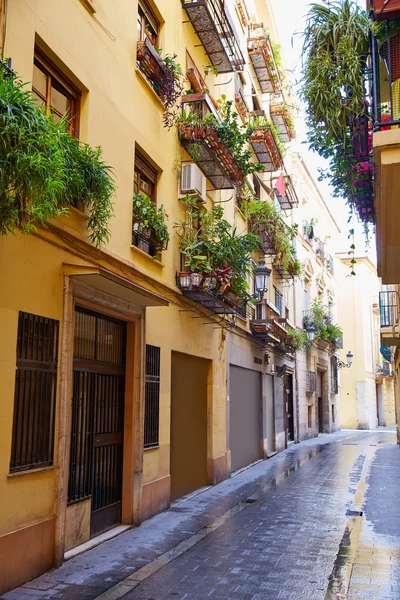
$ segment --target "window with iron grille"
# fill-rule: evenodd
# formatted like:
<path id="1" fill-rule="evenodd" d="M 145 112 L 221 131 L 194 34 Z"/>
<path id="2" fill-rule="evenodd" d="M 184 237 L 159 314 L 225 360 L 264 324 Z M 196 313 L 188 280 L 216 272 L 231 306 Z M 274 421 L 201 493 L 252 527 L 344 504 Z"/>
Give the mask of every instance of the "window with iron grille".
<path id="1" fill-rule="evenodd" d="M 331 393 L 334 394 L 338 394 L 339 389 L 338 388 L 338 359 L 336 356 L 332 356 L 331 359 Z"/>
<path id="2" fill-rule="evenodd" d="M 283 296 L 276 287 L 274 287 L 275 293 L 275 306 L 278 310 L 280 315 L 282 315 L 282 311 L 283 305 L 282 307 L 283 300 Z"/>
<path id="3" fill-rule="evenodd" d="M 10 473 L 53 465 L 54 445 L 55 409 L 56 393 L 59 325 L 59 321 L 23 312 L 19 312 L 17 343 L 16 377 L 15 386 L 12 442 L 10 466 Z"/>
<path id="4" fill-rule="evenodd" d="M 308 393 L 312 393 L 316 392 L 316 381 L 317 381 L 316 377 L 316 373 L 312 371 L 307 371 L 307 377 L 306 390 Z"/>
<path id="5" fill-rule="evenodd" d="M 160 385 L 160 347 L 150 345 L 146 345 L 146 363 L 145 386 L 145 410 L 144 433 L 144 448 L 158 447 L 159 443 L 159 407 Z"/>

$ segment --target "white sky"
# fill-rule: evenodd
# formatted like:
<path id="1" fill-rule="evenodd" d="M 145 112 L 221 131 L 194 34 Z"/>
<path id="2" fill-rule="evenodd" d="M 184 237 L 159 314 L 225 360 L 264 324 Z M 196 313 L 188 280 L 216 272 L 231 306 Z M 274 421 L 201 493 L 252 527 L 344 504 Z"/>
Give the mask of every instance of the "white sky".
<path id="1" fill-rule="evenodd" d="M 290 78 L 294 82 L 301 77 L 301 56 L 302 40 L 301 35 L 295 34 L 303 31 L 305 24 L 305 16 L 310 5 L 310 0 L 271 0 L 275 16 L 284 58 L 287 68 L 290 72 Z M 348 224 L 349 211 L 343 200 L 332 197 L 329 187 L 325 181 L 318 183 L 321 191 L 342 232 L 341 246 L 337 251 L 347 251 L 350 243 L 347 239 L 349 229 L 353 228 L 357 231 L 356 241 L 356 254 L 363 254 L 366 249 L 361 227 L 354 218 L 352 222 Z M 316 154 L 308 150 L 308 145 L 303 143 L 307 140 L 304 118 L 300 103 L 297 98 L 300 110 L 295 124 L 297 133 L 296 148 L 305 157 L 308 167 L 316 180 L 318 176 L 318 167 L 325 167 L 327 163 Z M 360 6 L 365 6 L 365 0 L 356 0 Z M 373 246 L 370 252 L 375 261 L 375 251 Z M 323 4 L 322 0 L 315 0 L 315 2 Z"/>

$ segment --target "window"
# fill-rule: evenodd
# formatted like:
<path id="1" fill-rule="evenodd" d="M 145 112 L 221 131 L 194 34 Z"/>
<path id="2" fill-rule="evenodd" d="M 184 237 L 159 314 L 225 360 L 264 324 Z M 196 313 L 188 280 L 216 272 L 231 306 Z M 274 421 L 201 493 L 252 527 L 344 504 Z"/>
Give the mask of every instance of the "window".
<path id="1" fill-rule="evenodd" d="M 160 386 L 160 347 L 150 345 L 146 345 L 146 362 L 145 385 L 145 410 L 144 433 L 144 448 L 158 447 L 159 443 L 159 408 Z"/>
<path id="2" fill-rule="evenodd" d="M 308 406 L 308 428 L 312 429 L 312 420 L 313 406 Z"/>
<path id="3" fill-rule="evenodd" d="M 336 356 L 332 356 L 331 359 L 331 393 L 334 394 L 338 394 L 339 389 L 338 388 L 338 359 Z"/>
<path id="4" fill-rule="evenodd" d="M 71 136 L 78 136 L 79 123 L 78 119 L 79 113 L 79 100 L 80 94 L 51 63 L 46 60 L 42 54 L 37 51 L 35 53 L 33 71 L 32 91 L 38 102 L 41 106 L 45 107 L 47 114 L 52 114 L 57 122 L 65 115 L 68 120 L 68 130 Z"/>
<path id="5" fill-rule="evenodd" d="M 23 312 L 19 312 L 17 343 L 17 354 L 12 443 L 10 466 L 10 473 L 53 465 L 53 457 L 57 371 L 59 321 Z"/>
<path id="6" fill-rule="evenodd" d="M 280 315 L 282 315 L 282 311 L 283 305 L 282 307 L 283 301 L 283 296 L 276 287 L 274 287 L 275 293 L 275 306 L 278 310 Z"/>
<path id="7" fill-rule="evenodd" d="M 153 46 L 157 45 L 159 29 L 159 22 L 150 8 L 144 0 L 139 0 L 138 7 L 137 30 L 137 41 L 145 41 L 147 38 L 153 45 Z"/>
<path id="8" fill-rule="evenodd" d="M 155 203 L 156 195 L 156 189 L 157 171 L 140 155 L 136 152 L 134 171 L 134 192 L 148 195 Z"/>

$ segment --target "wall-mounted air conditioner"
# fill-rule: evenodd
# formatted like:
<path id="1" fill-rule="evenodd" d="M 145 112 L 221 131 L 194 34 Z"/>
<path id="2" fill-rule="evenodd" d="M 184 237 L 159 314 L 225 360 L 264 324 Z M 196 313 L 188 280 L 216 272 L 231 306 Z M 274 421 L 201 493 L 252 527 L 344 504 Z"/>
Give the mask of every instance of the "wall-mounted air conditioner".
<path id="1" fill-rule="evenodd" d="M 206 200 L 206 178 L 196 164 L 192 163 L 182 164 L 182 172 L 180 184 L 180 192 L 182 196 L 188 195 L 195 196 L 198 201 L 204 203 Z"/>

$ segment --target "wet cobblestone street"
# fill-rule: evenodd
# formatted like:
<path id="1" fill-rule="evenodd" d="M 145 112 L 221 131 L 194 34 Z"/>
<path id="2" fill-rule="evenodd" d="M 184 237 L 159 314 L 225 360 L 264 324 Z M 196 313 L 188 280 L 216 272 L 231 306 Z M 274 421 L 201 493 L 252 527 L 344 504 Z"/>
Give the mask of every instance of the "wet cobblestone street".
<path id="1" fill-rule="evenodd" d="M 398 508 L 400 451 L 395 442 L 395 432 L 343 432 L 296 445 L 270 460 L 258 464 L 233 478 L 190 499 L 176 504 L 172 509 L 100 546 L 67 562 L 63 566 L 1 597 L 5 600 L 96 600 L 203 600 L 209 598 L 217 600 L 363 600 L 398 600 L 400 596 L 400 514 Z"/>

